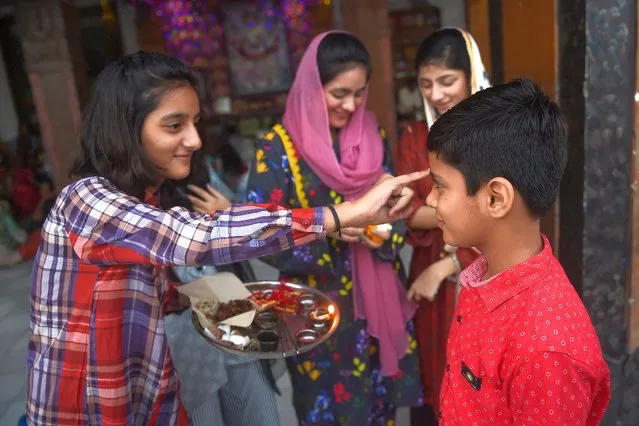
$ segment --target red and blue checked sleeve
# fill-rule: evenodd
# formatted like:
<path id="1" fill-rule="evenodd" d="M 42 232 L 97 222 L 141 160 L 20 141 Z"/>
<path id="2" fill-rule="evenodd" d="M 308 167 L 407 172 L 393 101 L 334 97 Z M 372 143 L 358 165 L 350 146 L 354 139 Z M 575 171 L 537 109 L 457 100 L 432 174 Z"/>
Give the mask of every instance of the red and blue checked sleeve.
<path id="1" fill-rule="evenodd" d="M 324 208 L 289 210 L 272 205 L 237 205 L 215 215 L 199 215 L 180 208 L 161 210 L 123 193 L 102 178 L 82 179 L 69 187 L 64 209 L 65 229 L 72 243 L 75 254 L 84 261 L 95 264 L 143 264 L 166 265 L 217 265 L 235 262 L 277 253 L 284 250 L 324 238 Z M 273 228 L 278 229 L 262 239 L 263 233 Z"/>

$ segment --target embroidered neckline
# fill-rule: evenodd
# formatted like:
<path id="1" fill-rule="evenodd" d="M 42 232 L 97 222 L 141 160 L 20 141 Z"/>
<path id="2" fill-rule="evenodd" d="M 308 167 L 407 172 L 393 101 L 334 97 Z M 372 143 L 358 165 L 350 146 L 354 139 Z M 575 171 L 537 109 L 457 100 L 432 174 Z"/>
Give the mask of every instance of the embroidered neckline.
<path id="1" fill-rule="evenodd" d="M 298 159 L 297 153 L 289 135 L 281 124 L 276 124 L 273 129 L 280 138 L 287 155 L 290 169 L 293 176 L 296 193 L 299 201 L 302 208 L 307 208 L 310 206 L 303 187 L 303 182 Z"/>

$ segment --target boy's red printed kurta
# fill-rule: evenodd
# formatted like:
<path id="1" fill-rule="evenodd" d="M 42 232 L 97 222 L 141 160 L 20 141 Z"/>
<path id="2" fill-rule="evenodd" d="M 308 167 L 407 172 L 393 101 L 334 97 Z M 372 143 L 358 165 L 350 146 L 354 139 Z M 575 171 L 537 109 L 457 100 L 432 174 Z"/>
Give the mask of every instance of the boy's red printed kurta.
<path id="1" fill-rule="evenodd" d="M 442 384 L 440 405 L 442 425 L 477 425 L 486 423 L 520 425 L 545 424 L 574 426 L 599 424 L 610 399 L 610 375 L 602 354 L 598 339 L 587 312 L 552 251 L 548 241 L 544 236 L 544 248 L 539 254 L 485 282 L 480 282 L 487 270 L 486 257 L 480 257 L 460 275 L 463 288 L 448 340 L 446 373 Z"/>

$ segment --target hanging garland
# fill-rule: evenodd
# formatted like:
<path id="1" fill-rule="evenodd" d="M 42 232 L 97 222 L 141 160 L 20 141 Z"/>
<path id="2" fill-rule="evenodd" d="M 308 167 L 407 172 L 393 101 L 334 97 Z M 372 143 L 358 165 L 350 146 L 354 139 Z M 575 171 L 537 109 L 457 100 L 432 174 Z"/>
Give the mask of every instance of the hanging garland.
<path id="1" fill-rule="evenodd" d="M 210 2 L 203 0 L 122 0 L 134 5 L 147 5 L 161 19 L 167 52 L 183 61 L 188 65 L 198 67 L 208 63 L 215 54 L 220 52 L 225 41 L 224 30 L 216 7 L 211 7 Z M 260 26 L 280 19 L 287 28 L 288 42 L 293 48 L 298 48 L 301 43 L 307 42 L 311 32 L 309 20 L 309 7 L 320 3 L 325 4 L 327 0 L 282 0 L 277 2 L 254 0 L 263 4 Z M 240 40 L 227 40 L 236 48 L 239 53 L 253 60 L 258 60 L 271 54 L 278 49 L 278 40 L 273 31 L 272 40 L 259 40 L 259 42 L 244 39 Z M 301 55 L 296 53 L 293 57 L 295 67 Z"/>
<path id="2" fill-rule="evenodd" d="M 257 61 L 270 55 L 279 48 L 280 39 L 276 36 L 276 31 L 272 32 L 272 40 L 263 40 L 264 34 L 270 32 L 262 30 L 259 40 L 235 40 L 231 31 L 226 34 L 224 30 L 221 1 L 211 0 L 119 0 L 125 1 L 134 6 L 147 6 L 160 20 L 167 53 L 179 59 L 190 67 L 206 73 L 210 76 L 207 89 L 213 98 L 229 96 L 230 78 L 228 74 L 228 59 L 226 54 L 225 43 L 232 45 L 237 52 L 253 61 Z M 285 26 L 292 70 L 296 69 L 311 38 L 310 17 L 310 7 L 321 3 L 325 6 L 330 5 L 330 0 L 253 0 L 262 6 L 262 25 L 272 25 L 279 21 Z"/>

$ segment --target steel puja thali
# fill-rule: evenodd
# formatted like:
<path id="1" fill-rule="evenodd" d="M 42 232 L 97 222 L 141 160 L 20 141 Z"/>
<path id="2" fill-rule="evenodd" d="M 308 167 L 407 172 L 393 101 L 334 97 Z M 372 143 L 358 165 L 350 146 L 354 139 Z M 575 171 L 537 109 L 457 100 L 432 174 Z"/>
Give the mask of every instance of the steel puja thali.
<path id="1" fill-rule="evenodd" d="M 247 300 L 252 304 L 252 313 L 242 313 L 243 318 L 254 313 L 252 320 L 244 321 L 244 326 L 221 324 L 214 315 L 209 315 L 207 321 L 201 318 L 202 306 L 199 307 L 200 316 L 194 311 L 192 318 L 195 328 L 209 343 L 231 354 L 258 359 L 275 359 L 295 356 L 311 350 L 331 336 L 339 325 L 340 315 L 337 305 L 329 296 L 315 289 L 297 283 L 282 283 L 274 281 L 265 281 L 244 284 L 251 294 L 247 299 L 231 301 L 218 309 L 237 309 L 231 313 L 236 313 L 246 309 Z M 209 323 L 203 326 L 203 320 Z"/>

